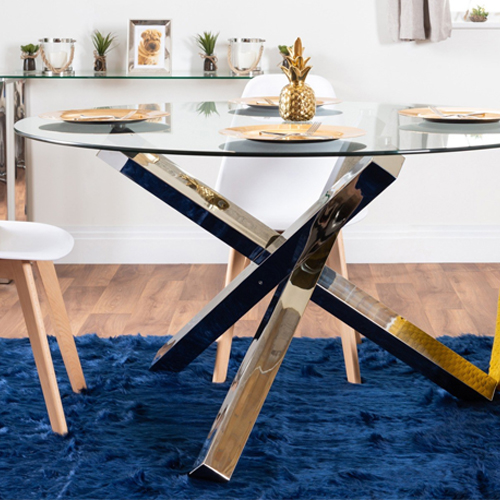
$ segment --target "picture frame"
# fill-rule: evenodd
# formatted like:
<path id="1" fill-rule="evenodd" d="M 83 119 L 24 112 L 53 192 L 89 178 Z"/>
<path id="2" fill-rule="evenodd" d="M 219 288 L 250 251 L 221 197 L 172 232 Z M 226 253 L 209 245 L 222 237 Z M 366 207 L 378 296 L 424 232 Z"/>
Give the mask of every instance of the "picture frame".
<path id="1" fill-rule="evenodd" d="M 131 75 L 170 75 L 172 70 L 171 65 L 172 61 L 171 54 L 172 41 L 171 36 L 171 20 L 135 20 L 129 20 L 128 35 L 128 50 L 127 73 Z"/>

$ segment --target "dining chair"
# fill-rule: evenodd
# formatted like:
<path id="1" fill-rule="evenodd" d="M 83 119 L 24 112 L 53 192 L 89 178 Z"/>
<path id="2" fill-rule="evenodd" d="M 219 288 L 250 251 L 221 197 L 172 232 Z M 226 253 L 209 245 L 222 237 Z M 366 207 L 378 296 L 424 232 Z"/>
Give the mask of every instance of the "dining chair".
<path id="1" fill-rule="evenodd" d="M 52 429 L 56 434 L 67 434 L 67 426 L 44 323 L 39 298 L 32 268 L 32 263 L 37 269 L 46 294 L 49 313 L 73 392 L 79 392 L 86 388 L 86 384 L 57 276 L 53 261 L 63 257 L 70 252 L 74 244 L 73 237 L 64 230 L 50 225 L 31 222 L 9 221 L 0 221 L 0 277 L 14 281 L 25 321 Z"/>
<path id="2" fill-rule="evenodd" d="M 325 192 L 327 184 L 339 162 L 328 158 L 310 158 L 306 160 L 295 158 L 280 158 L 258 159 L 225 157 L 222 162 L 216 186 L 217 191 L 255 217 L 277 231 L 285 230 L 316 201 Z M 357 353 L 357 344 L 360 340 L 359 334 L 341 322 L 340 329 L 348 382 L 360 383 L 361 379 Z M 288 81 L 284 74 L 258 76 L 248 82 L 241 97 L 277 96 Z M 226 379 L 233 334 L 233 327 L 218 339 L 213 382 L 222 383 Z M 329 258 L 328 265 L 344 277 L 348 277 L 342 233 L 339 233 L 336 243 Z M 249 263 L 248 259 L 231 248 L 225 279 L 226 287 Z M 307 83 L 313 88 L 317 97 L 336 97 L 335 92 L 330 82 L 324 78 L 316 75 L 309 75 Z M 281 121 L 278 117 L 270 120 Z"/>

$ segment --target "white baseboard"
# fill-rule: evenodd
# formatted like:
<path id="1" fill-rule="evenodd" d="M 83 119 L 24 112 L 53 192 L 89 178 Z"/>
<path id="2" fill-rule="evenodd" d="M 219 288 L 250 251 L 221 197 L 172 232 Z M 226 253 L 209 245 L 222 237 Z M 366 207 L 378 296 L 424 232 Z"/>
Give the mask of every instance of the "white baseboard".
<path id="1" fill-rule="evenodd" d="M 369 226 L 355 225 L 345 229 L 344 236 L 348 263 L 407 263 L 456 262 L 500 262 L 500 226 Z"/>
<path id="2" fill-rule="evenodd" d="M 227 262 L 229 247 L 198 227 L 154 227 L 148 228 L 126 227 L 103 227 L 77 228 L 65 227 L 75 238 L 75 245 L 73 251 L 65 258 L 60 260 L 61 263 L 86 263 L 90 264 L 131 263 L 157 264 L 166 263 L 222 263 Z"/>
<path id="3" fill-rule="evenodd" d="M 346 228 L 344 232 L 347 259 L 349 263 L 448 262 L 500 262 L 500 226 L 371 226 L 363 224 L 358 224 Z M 227 246 L 197 227 L 182 226 L 178 227 L 143 228 L 119 227 L 69 227 L 65 228 L 75 237 L 75 248 L 67 257 L 59 262 L 96 264 L 118 263 L 223 263 L 227 261 L 228 250 Z"/>

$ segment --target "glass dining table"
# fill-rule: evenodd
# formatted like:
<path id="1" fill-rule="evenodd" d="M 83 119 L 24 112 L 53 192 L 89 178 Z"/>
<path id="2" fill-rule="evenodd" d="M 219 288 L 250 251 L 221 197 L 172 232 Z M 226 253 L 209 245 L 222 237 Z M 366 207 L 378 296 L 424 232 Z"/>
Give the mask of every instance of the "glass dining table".
<path id="1" fill-rule="evenodd" d="M 308 302 L 312 301 L 424 375 L 455 396 L 466 399 L 493 399 L 497 384 L 495 377 L 481 370 L 325 265 L 331 249 L 341 228 L 395 181 L 407 155 L 500 148 L 500 125 L 498 121 L 484 122 L 474 117 L 467 120 L 425 120 L 421 115 L 403 116 L 405 109 L 427 106 L 345 102 L 319 107 L 314 120 L 323 124 L 317 134 L 324 138 L 274 136 L 259 131 L 291 131 L 294 127 L 283 124 L 275 107 L 217 102 L 123 106 L 119 108 L 168 110 L 168 114 L 145 121 L 97 123 L 62 121 L 60 113 L 23 119 L 15 124 L 16 133 L 27 138 L 54 144 L 97 150 L 100 158 L 143 189 L 175 209 L 249 259 L 252 263 L 214 298 L 159 350 L 151 365 L 152 370 L 181 371 L 272 290 L 276 291 L 236 375 L 191 473 L 195 477 L 224 482 L 230 479 L 278 371 Z M 278 233 L 171 160 L 171 155 L 209 157 L 304 158 L 324 157 L 332 159 L 332 173 L 320 198 L 283 233 Z M 323 130 L 339 131 L 334 140 L 325 139 Z M 355 345 L 349 351 L 356 357 Z M 493 354 L 492 365 L 499 364 Z M 304 176 L 315 174 L 305 169 Z"/>

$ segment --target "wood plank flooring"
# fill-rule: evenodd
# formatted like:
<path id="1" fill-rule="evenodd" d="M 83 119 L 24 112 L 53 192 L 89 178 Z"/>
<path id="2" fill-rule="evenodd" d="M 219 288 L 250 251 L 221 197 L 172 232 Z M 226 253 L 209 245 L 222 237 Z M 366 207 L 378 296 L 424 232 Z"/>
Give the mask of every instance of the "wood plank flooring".
<path id="1" fill-rule="evenodd" d="M 103 337 L 127 334 L 158 335 L 174 334 L 223 287 L 225 266 L 221 265 L 56 265 L 74 334 L 96 333 Z M 467 334 L 494 335 L 500 275 L 500 264 L 393 264 L 379 265 L 358 264 L 349 266 L 350 280 L 433 336 Z M 0 337 L 24 337 L 27 333 L 14 285 L 0 285 Z M 337 321 L 311 302 L 297 332 L 298 336 L 321 337 L 338 335 Z M 265 310 L 268 300 L 264 300 L 235 326 L 236 335 L 253 335 Z M 40 292 L 48 333 L 52 333 L 44 295 Z"/>

